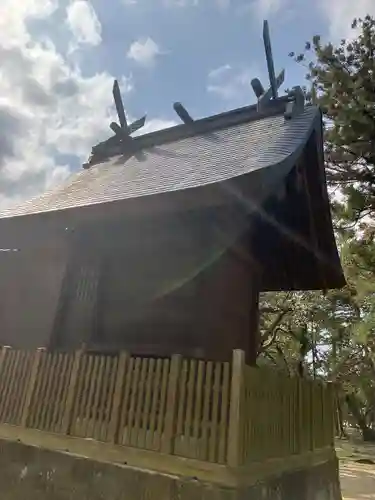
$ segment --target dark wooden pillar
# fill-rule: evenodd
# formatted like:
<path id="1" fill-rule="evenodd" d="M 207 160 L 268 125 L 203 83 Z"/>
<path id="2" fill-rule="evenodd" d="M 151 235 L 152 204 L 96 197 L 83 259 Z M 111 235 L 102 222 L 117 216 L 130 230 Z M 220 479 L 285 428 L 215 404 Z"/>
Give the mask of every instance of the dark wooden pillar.
<path id="1" fill-rule="evenodd" d="M 259 284 L 258 275 L 252 266 L 247 252 L 239 252 L 237 248 L 231 248 L 221 255 L 204 271 L 204 275 L 200 282 L 199 296 L 200 306 L 200 329 L 205 358 L 230 361 L 234 349 L 242 349 L 245 353 L 246 364 L 255 365 L 259 346 Z"/>

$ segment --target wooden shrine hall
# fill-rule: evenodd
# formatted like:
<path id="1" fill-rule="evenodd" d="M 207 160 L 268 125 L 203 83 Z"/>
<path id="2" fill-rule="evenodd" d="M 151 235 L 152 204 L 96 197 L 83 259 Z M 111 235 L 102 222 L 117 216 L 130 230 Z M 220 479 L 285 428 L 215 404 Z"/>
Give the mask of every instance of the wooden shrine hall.
<path id="1" fill-rule="evenodd" d="M 3 211 L 0 218 L 0 344 L 21 348 L 45 347 L 50 349 L 73 350 L 84 344 L 90 349 L 101 351 L 127 350 L 138 355 L 168 356 L 174 353 L 205 359 L 230 359 L 233 348 L 244 349 L 249 363 L 255 362 L 258 345 L 258 298 L 261 291 L 325 289 L 340 287 L 345 283 L 333 232 L 324 168 L 321 112 L 316 106 L 305 105 L 298 88 L 284 97 L 270 96 L 261 89 L 258 104 L 194 121 L 182 105 L 176 104 L 175 109 L 183 121 L 181 125 L 133 138 L 131 134 L 144 123 L 144 118 L 128 126 L 116 82 L 114 93 L 120 124 L 110 124 L 115 136 L 94 147 L 89 162 L 65 183 L 29 201 Z"/>

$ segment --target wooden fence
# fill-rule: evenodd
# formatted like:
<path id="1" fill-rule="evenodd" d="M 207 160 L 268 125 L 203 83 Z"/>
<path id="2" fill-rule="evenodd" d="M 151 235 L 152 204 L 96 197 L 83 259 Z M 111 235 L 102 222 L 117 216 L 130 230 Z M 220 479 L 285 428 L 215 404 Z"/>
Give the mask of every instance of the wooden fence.
<path id="1" fill-rule="evenodd" d="M 42 350 L 33 353 L 4 348 L 0 352 L 0 423 L 4 423 L 102 441 L 217 463 L 237 466 L 252 461 L 297 454 L 333 445 L 333 396 L 331 387 L 320 382 L 280 376 L 268 370 L 252 368 L 245 365 L 243 351 L 234 351 L 233 363 L 188 360 L 176 355 L 169 359 L 138 358 L 123 352 L 115 356 L 84 353 L 48 353 Z"/>

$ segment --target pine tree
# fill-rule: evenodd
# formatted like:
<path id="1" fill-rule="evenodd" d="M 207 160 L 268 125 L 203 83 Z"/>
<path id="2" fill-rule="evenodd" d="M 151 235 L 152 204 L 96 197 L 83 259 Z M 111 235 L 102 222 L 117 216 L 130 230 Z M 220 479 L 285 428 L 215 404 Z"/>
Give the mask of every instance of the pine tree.
<path id="1" fill-rule="evenodd" d="M 375 211 L 375 19 L 367 15 L 364 19 L 355 19 L 352 24 L 353 38 L 347 40 L 343 39 L 338 46 L 328 43 L 324 44 L 319 36 L 315 36 L 312 41 L 306 43 L 305 51 L 297 56 L 293 53 L 289 54 L 298 62 L 307 66 L 309 86 L 308 97 L 316 102 L 321 107 L 325 120 L 325 143 L 327 166 L 327 177 L 331 188 L 336 189 L 344 196 L 335 199 L 335 207 L 336 218 L 352 225 L 373 215 Z"/>

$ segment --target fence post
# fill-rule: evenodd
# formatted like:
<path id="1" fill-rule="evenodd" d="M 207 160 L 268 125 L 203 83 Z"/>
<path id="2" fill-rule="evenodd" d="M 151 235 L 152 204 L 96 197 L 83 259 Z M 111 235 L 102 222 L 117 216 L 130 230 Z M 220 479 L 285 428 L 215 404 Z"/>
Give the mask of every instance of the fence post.
<path id="1" fill-rule="evenodd" d="M 115 386 L 109 426 L 109 434 L 108 432 L 109 442 L 116 443 L 118 439 L 118 432 L 120 421 L 122 405 L 124 383 L 125 379 L 126 367 L 129 357 L 129 355 L 126 351 L 122 351 L 119 356 L 118 363 Z"/>
<path id="2" fill-rule="evenodd" d="M 62 426 L 62 433 L 69 434 L 71 424 L 71 420 L 78 379 L 80 364 L 83 353 L 83 349 L 79 349 L 75 354 L 70 378 L 65 408 L 63 417 Z"/>
<path id="3" fill-rule="evenodd" d="M 181 368 L 182 356 L 178 354 L 172 355 L 168 383 L 168 388 L 166 406 L 167 412 L 166 410 L 164 433 L 161 450 L 164 453 L 169 454 L 173 454 L 174 448 L 175 429 L 178 398 L 177 400 L 178 392 L 178 385 Z"/>
<path id="4" fill-rule="evenodd" d="M 243 404 L 244 400 L 245 378 L 244 374 L 245 368 L 245 353 L 241 350 L 233 350 L 232 367 L 232 372 L 229 417 L 228 440 L 227 464 L 232 467 L 236 467 L 242 464 L 243 417 L 243 413 L 244 409 Z"/>
<path id="5" fill-rule="evenodd" d="M 3 364 L 5 360 L 5 359 L 7 352 L 12 348 L 9 346 L 4 346 L 1 348 L 0 355 L 0 372 L 1 374 L 1 369 Z"/>
<path id="6" fill-rule="evenodd" d="M 335 429 L 337 418 L 337 414 L 335 400 L 335 388 L 333 382 L 328 382 L 326 386 L 327 399 L 327 403 L 326 411 L 329 413 L 326 417 L 326 425 L 327 441 L 325 444 L 330 446 L 334 446 Z"/>
<path id="7" fill-rule="evenodd" d="M 298 406 L 297 413 L 298 445 L 297 450 L 297 454 L 301 454 L 305 452 L 305 435 L 304 428 L 305 430 L 304 413 L 303 380 L 299 376 L 297 379 L 297 408 Z"/>
<path id="8" fill-rule="evenodd" d="M 31 368 L 30 376 L 27 389 L 26 391 L 25 400 L 23 407 L 21 419 L 21 426 L 27 427 L 27 423 L 31 405 L 32 399 L 34 392 L 36 382 L 41 358 L 44 348 L 38 348 L 34 355 L 33 362 Z"/>

